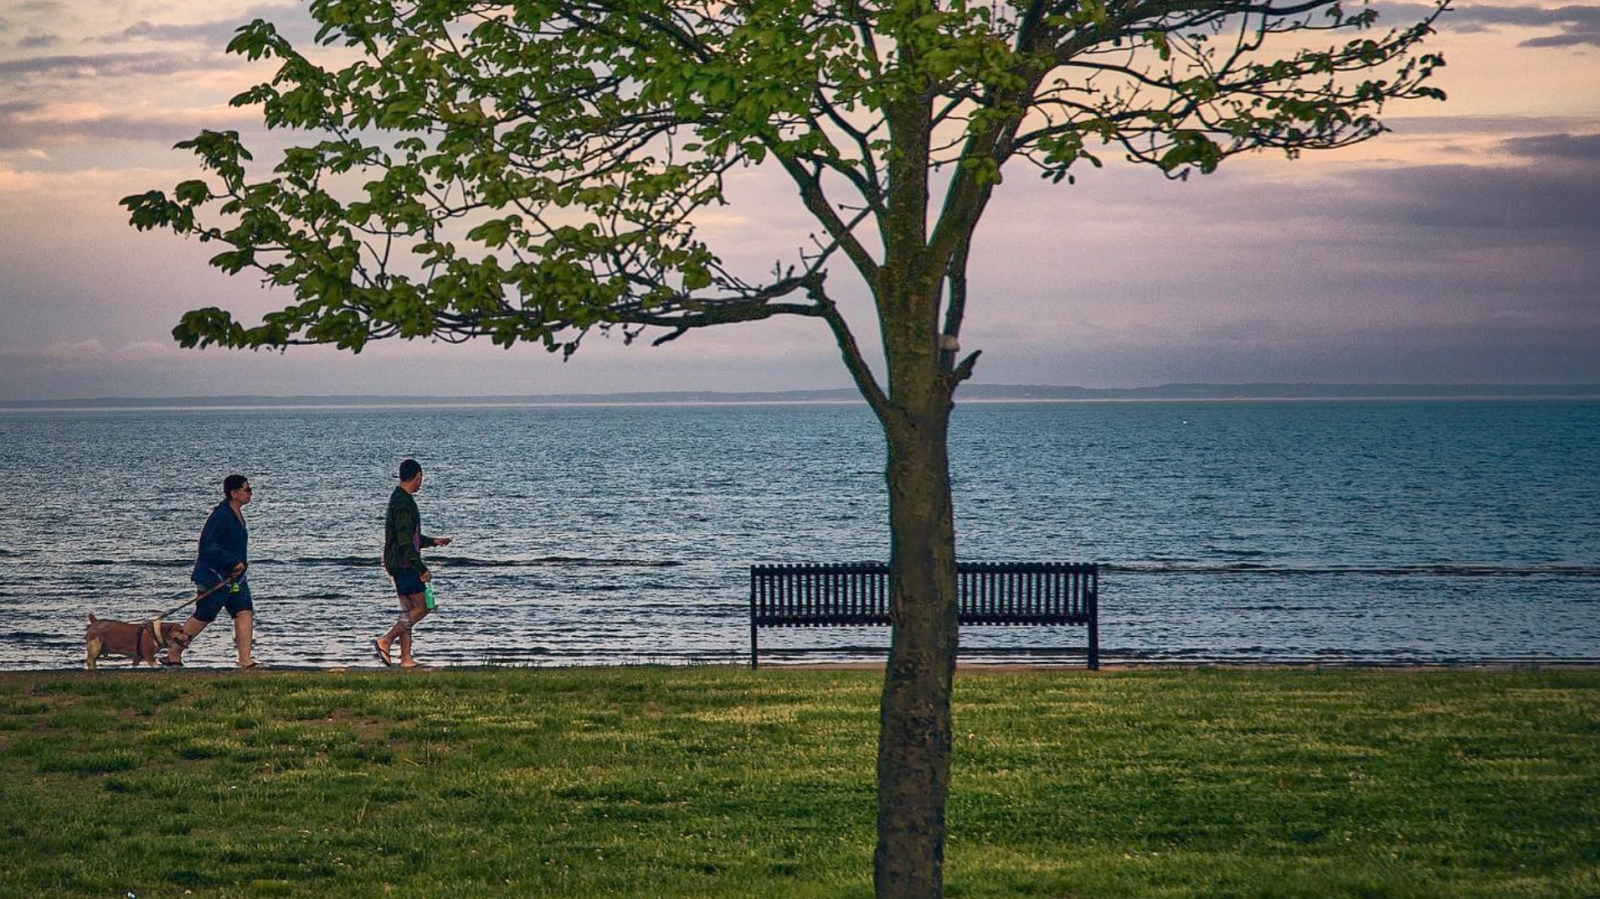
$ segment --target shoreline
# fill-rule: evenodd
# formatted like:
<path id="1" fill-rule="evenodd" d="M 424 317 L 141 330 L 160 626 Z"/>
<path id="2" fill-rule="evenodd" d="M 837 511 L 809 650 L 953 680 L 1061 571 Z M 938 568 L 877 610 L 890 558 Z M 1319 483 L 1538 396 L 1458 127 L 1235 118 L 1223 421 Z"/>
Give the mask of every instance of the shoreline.
<path id="1" fill-rule="evenodd" d="M 1025 673 L 1080 672 L 1092 675 L 1153 670 L 1242 670 L 1246 672 L 1314 672 L 1318 670 L 1366 670 L 1407 673 L 1446 672 L 1524 672 L 1528 670 L 1600 670 L 1600 659 L 1486 659 L 1482 661 L 1430 662 L 1380 661 L 1314 662 L 1280 661 L 1102 661 L 1099 670 L 1089 670 L 1082 664 L 1057 664 L 1053 662 L 1010 662 L 956 661 L 956 673 Z M 123 675 L 163 675 L 180 679 L 189 675 L 227 675 L 241 672 L 257 678 L 262 673 L 391 673 L 400 677 L 422 673 L 465 672 L 525 672 L 529 670 L 724 669 L 748 672 L 749 662 L 690 662 L 683 664 L 649 661 L 596 665 L 425 665 L 411 672 L 367 665 L 302 665 L 272 664 L 244 673 L 232 665 L 187 665 L 181 670 L 168 670 L 103 661 L 96 671 L 75 667 L 47 669 L 0 669 L 0 678 L 93 677 L 101 672 Z M 756 670 L 795 670 L 805 672 L 882 672 L 885 661 L 765 662 Z"/>

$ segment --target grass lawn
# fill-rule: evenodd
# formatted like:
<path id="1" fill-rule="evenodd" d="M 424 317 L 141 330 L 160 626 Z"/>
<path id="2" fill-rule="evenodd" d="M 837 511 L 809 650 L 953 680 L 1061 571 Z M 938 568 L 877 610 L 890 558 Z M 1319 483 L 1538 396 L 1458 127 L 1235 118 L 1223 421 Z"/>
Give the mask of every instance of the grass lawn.
<path id="1" fill-rule="evenodd" d="M 114 671 L 0 675 L 0 897 L 372 897 L 543 896 L 870 897 L 878 672 L 639 667 L 635 668 L 257 673 Z M 948 807 L 946 894 L 951 897 L 1418 897 L 1600 897 L 1600 670 L 1215 670 L 965 672 L 957 677 L 953 788 Z"/>

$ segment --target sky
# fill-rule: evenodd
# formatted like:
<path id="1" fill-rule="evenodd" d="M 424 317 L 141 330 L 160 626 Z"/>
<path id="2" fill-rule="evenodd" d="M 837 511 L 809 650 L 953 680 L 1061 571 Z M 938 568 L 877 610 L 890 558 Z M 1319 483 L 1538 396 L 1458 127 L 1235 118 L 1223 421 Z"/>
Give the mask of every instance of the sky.
<path id="1" fill-rule="evenodd" d="M 1287 160 L 1267 155 L 1231 159 L 1215 174 L 1172 183 L 1151 170 L 1115 165 L 1082 171 L 1075 185 L 1048 185 L 1017 168 L 999 188 L 974 245 L 963 350 L 982 349 L 976 383 L 1129 387 L 1200 382 L 1600 384 L 1600 4 L 1461 2 L 1426 48 L 1448 59 L 1436 82 L 1450 100 L 1392 105 L 1384 118 L 1394 132 L 1354 148 Z M 274 20 L 291 39 L 307 40 L 303 3 L 218 0 L 0 0 L 0 399 L 238 395 L 457 395 L 597 393 L 650 390 L 799 390 L 850 385 L 826 328 L 814 320 L 785 320 L 696 331 L 663 347 L 594 338 L 567 362 L 531 347 L 382 342 L 355 356 L 320 347 L 263 352 L 181 350 L 169 336 L 182 311 L 216 304 L 247 317 L 286 305 L 291 295 L 207 267 L 215 247 L 131 228 L 118 199 L 197 176 L 191 156 L 171 146 L 205 128 L 258 131 L 260 116 L 226 101 L 271 72 L 222 52 L 234 28 L 256 17 Z M 814 231 L 789 186 L 759 170 L 741 173 L 731 189 L 736 202 L 702 223 L 709 238 L 732 237 L 741 262 L 763 272 Z M 869 346 L 877 341 L 860 294 L 836 271 L 858 338 Z M 1384 21 L 1405 22 L 1424 8 L 1390 4 Z"/>

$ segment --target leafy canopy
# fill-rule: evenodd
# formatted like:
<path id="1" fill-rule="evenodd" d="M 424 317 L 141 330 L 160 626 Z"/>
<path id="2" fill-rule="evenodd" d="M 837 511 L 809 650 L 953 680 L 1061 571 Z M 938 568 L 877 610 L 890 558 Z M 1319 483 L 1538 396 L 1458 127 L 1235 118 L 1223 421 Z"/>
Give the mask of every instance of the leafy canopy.
<path id="1" fill-rule="evenodd" d="M 1428 82 L 1442 59 L 1415 51 L 1448 0 L 1419 22 L 1383 32 L 1371 7 L 1326 0 L 1078 0 L 978 3 L 961 0 L 698 0 L 531 0 L 503 3 L 462 0 L 313 0 L 317 47 L 307 56 L 260 19 L 238 30 L 229 52 L 278 64 L 275 76 L 231 101 L 261 108 L 266 126 L 310 135 L 259 178 L 238 132 L 207 131 L 177 146 L 195 152 L 206 177 L 123 199 L 136 228 L 165 228 L 224 246 L 210 264 L 292 290 L 295 302 L 248 327 L 216 307 L 187 313 L 173 334 L 185 346 L 271 347 L 326 342 L 358 352 L 371 338 L 530 341 L 570 354 L 592 330 L 619 328 L 629 340 L 654 326 L 669 340 L 692 328 L 790 313 L 828 319 L 853 365 L 853 340 L 824 288 L 828 264 L 842 255 L 871 289 L 880 313 L 938 317 L 938 308 L 901 306 L 908 283 L 925 286 L 964 264 L 965 247 L 1004 168 L 1030 167 L 1048 181 L 1071 180 L 1080 165 L 1101 166 L 1108 153 L 1177 177 L 1212 171 L 1226 156 L 1265 148 L 1295 154 L 1360 142 L 1384 130 L 1377 116 L 1390 99 L 1443 98 Z M 696 212 L 722 203 L 729 171 L 754 164 L 780 167 L 820 227 L 811 243 L 758 279 L 729 269 L 695 229 Z M 951 307 L 935 333 L 956 334 L 961 310 Z"/>

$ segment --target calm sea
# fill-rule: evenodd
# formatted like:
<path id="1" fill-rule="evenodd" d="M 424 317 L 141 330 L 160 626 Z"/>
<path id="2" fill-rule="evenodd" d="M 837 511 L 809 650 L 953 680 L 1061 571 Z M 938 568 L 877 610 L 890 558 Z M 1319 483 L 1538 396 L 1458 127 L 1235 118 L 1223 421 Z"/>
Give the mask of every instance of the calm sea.
<path id="1" fill-rule="evenodd" d="M 428 471 L 419 499 L 428 531 L 456 541 L 432 554 L 441 611 L 419 628 L 418 658 L 437 665 L 563 665 L 745 661 L 750 563 L 887 558 L 881 435 L 866 408 L 853 405 L 243 409 L 0 413 L 0 669 L 79 667 L 85 612 L 134 621 L 185 600 L 197 534 L 227 472 L 244 472 L 257 488 L 249 519 L 259 658 L 283 666 L 376 665 L 365 646 L 395 618 L 393 591 L 378 564 L 385 504 L 398 460 L 415 455 Z M 1102 562 L 1102 643 L 1107 660 L 1431 663 L 1600 660 L 1600 401 L 1171 402 L 960 405 L 952 440 L 960 556 L 973 560 L 1061 560 Z M 867 658 L 887 641 L 881 628 L 764 632 L 763 651 L 823 646 L 822 659 Z M 963 632 L 964 657 L 980 659 L 1082 643 L 1076 630 L 977 628 Z M 192 664 L 227 665 L 233 655 L 225 615 L 186 656 Z"/>

